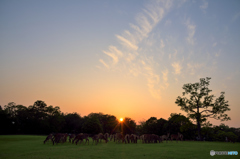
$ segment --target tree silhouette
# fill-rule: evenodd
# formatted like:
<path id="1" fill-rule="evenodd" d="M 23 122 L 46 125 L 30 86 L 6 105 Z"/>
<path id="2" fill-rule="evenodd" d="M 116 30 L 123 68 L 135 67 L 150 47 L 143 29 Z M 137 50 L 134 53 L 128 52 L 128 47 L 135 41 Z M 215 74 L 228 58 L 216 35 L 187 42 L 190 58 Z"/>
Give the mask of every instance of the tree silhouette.
<path id="1" fill-rule="evenodd" d="M 214 100 L 215 95 L 212 95 L 208 94 L 212 91 L 208 88 L 210 81 L 211 78 L 207 77 L 206 78 L 201 78 L 200 81 L 201 82 L 184 84 L 183 86 L 184 92 L 183 91 L 183 96 L 188 96 L 186 97 L 182 97 L 178 96 L 175 102 L 178 106 L 180 106 L 182 110 L 188 113 L 189 118 L 193 119 L 197 121 L 198 136 L 201 140 L 201 123 L 207 119 L 208 117 L 223 121 L 226 120 L 230 120 L 230 117 L 224 112 L 230 110 L 229 108 L 228 101 L 225 101 L 224 91 L 223 93 L 222 91 L 220 96 Z"/>
<path id="2" fill-rule="evenodd" d="M 121 125 L 121 130 L 124 135 L 128 134 L 132 134 L 136 133 L 136 122 L 130 118 L 129 117 L 125 117 Z"/>

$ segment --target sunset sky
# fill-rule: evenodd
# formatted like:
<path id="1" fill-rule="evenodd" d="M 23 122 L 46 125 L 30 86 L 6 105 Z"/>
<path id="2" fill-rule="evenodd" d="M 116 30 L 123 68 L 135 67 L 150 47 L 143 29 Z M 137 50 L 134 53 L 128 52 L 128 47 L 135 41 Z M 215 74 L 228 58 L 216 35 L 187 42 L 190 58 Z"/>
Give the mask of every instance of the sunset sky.
<path id="1" fill-rule="evenodd" d="M 177 96 L 181 96 L 183 91 L 182 86 L 187 83 L 199 82 L 200 78 L 212 77 L 209 87 L 215 96 L 219 96 L 223 90 L 232 110 L 226 113 L 231 117 L 232 121 L 222 122 L 232 127 L 240 127 L 240 40 L 240 0 L 220 0 L 216 1 L 196 0 L 161 1 L 141 0 L 71 0 L 67 1 L 57 0 L 43 0 L 39 1 L 21 0 L 0 0 L 0 105 L 4 106 L 11 102 L 27 106 L 31 105 L 37 100 L 43 100 L 48 105 L 59 106 L 62 112 L 69 113 L 78 112 L 82 117 L 92 112 L 114 115 L 118 118 L 123 117 L 129 117 L 137 122 L 154 117 L 168 119 L 171 113 L 180 113 L 187 115 L 175 103 Z M 210 120 L 212 124 L 219 125 L 222 121 Z"/>

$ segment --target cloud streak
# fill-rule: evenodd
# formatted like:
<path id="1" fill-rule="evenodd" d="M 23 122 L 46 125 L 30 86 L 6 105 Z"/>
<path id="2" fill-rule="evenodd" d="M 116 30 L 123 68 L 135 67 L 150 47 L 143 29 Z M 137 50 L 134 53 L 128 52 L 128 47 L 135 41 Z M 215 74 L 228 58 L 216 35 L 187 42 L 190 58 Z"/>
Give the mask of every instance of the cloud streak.
<path id="1" fill-rule="evenodd" d="M 167 88 L 169 86 L 168 79 L 168 69 L 164 69 L 166 70 L 162 71 L 163 78 L 165 87 L 163 88 Z"/>
<path id="2" fill-rule="evenodd" d="M 171 64 L 173 65 L 172 66 L 174 69 L 174 73 L 178 75 L 181 73 L 182 66 L 181 66 L 179 62 L 175 62 Z"/>
<path id="3" fill-rule="evenodd" d="M 215 59 L 220 55 L 219 52 L 209 55 L 207 51 L 204 59 L 197 53 L 204 51 L 198 45 L 195 34 L 197 26 L 191 18 L 185 18 L 179 23 L 186 32 L 182 34 L 174 36 L 176 34 L 169 32 L 165 33 L 161 33 L 161 29 L 166 29 L 166 23 L 168 27 L 167 30 L 178 23 L 168 18 L 164 21 L 164 17 L 167 15 L 171 7 L 178 10 L 179 4 L 172 4 L 172 1 L 162 1 L 156 1 L 146 6 L 135 18 L 135 23 L 129 23 L 129 27 L 128 30 L 124 30 L 121 34 L 115 36 L 118 42 L 117 46 L 110 45 L 107 50 L 103 50 L 102 52 L 104 56 L 98 61 L 106 68 L 115 71 L 128 72 L 125 74 L 134 76 L 136 78 L 144 77 L 149 92 L 154 98 L 161 99 L 161 93 L 170 86 L 169 80 L 175 81 L 176 83 L 180 80 L 177 78 L 185 78 L 187 74 L 194 76 L 196 72 L 208 65 L 214 65 L 208 67 L 215 69 L 216 65 Z M 218 47 L 219 43 L 214 40 L 208 45 L 214 50 Z M 206 9 L 209 7 L 206 3 L 199 8 Z M 193 61 L 197 59 L 200 62 L 194 63 Z M 180 6 L 186 1 L 182 1 Z M 165 37 L 160 34 L 166 34 Z M 208 59 L 206 63 L 206 58 Z"/>
<path id="4" fill-rule="evenodd" d="M 119 58 L 123 56 L 122 52 L 119 50 L 114 46 L 109 46 L 109 51 L 103 51 L 103 53 L 104 53 L 113 59 L 113 64 L 117 64 L 119 60 Z M 103 62 L 103 60 L 99 61 L 104 64 L 106 67 L 106 63 Z"/>
<path id="5" fill-rule="evenodd" d="M 120 47 L 119 51 L 116 46 L 109 46 L 108 51 L 103 50 L 103 53 L 112 59 L 112 60 L 105 63 L 101 58 L 99 62 L 103 64 L 107 68 L 114 69 L 113 65 L 121 67 L 119 63 L 120 60 L 127 66 L 129 73 L 136 77 L 140 75 L 146 78 L 148 89 L 152 96 L 159 99 L 161 92 L 161 88 L 165 88 L 168 87 L 168 71 L 166 70 L 161 73 L 156 73 L 155 68 L 155 61 L 150 57 L 144 56 L 139 46 L 143 41 L 143 40 L 148 38 L 153 29 L 163 18 L 166 13 L 172 5 L 172 1 L 158 1 L 147 5 L 143 10 L 143 12 L 139 13 L 135 19 L 137 24 L 129 23 L 131 30 L 133 31 L 125 30 L 122 35 L 116 35 L 116 37 L 119 41 Z M 160 42 L 160 48 L 164 48 L 165 45 L 162 39 Z"/>
<path id="6" fill-rule="evenodd" d="M 204 68 L 204 66 L 203 62 L 202 64 L 196 63 L 192 64 L 194 63 L 189 63 L 188 62 L 187 67 L 191 75 L 195 75 L 196 71 L 201 69 L 203 66 Z"/>
<path id="7" fill-rule="evenodd" d="M 126 47 L 127 47 L 132 50 L 137 51 L 138 47 L 138 46 L 134 44 L 134 43 L 119 35 L 116 35 L 116 37 L 120 40 L 122 45 Z"/>
<path id="8" fill-rule="evenodd" d="M 203 0 L 203 4 L 199 7 L 205 14 L 206 12 L 207 7 L 208 9 L 208 2 L 205 0 Z"/>
<path id="9" fill-rule="evenodd" d="M 187 26 L 188 34 L 187 38 L 186 39 L 187 41 L 190 45 L 194 45 L 195 44 L 195 40 L 194 35 L 195 35 L 196 25 L 193 24 L 190 20 L 189 18 L 188 21 L 187 19 L 185 25 Z"/>
<path id="10" fill-rule="evenodd" d="M 99 63 L 100 62 L 107 68 L 109 68 L 109 66 L 101 59 L 99 59 Z"/>

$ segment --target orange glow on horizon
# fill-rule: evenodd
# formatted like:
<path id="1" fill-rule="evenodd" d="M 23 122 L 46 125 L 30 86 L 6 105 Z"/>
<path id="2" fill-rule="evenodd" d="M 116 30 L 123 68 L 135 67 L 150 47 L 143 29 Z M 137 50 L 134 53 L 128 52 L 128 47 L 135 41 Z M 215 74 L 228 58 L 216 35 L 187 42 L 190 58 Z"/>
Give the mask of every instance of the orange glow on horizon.
<path id="1" fill-rule="evenodd" d="M 121 123 L 123 120 L 123 118 L 118 119 L 120 120 Z"/>

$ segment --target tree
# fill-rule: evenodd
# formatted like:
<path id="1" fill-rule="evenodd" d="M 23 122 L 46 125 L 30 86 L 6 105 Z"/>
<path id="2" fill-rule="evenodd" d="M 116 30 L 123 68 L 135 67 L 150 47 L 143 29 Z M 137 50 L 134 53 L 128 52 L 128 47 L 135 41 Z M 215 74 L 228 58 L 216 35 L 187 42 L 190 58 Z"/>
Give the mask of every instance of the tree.
<path id="1" fill-rule="evenodd" d="M 150 117 L 146 122 L 144 127 L 145 131 L 144 133 L 149 134 L 158 134 L 158 130 L 157 129 L 158 127 L 157 122 L 157 118 L 155 117 Z"/>
<path id="2" fill-rule="evenodd" d="M 80 133 L 82 132 L 82 128 L 83 120 L 79 114 L 75 112 L 76 113 L 71 113 L 67 114 L 64 116 L 65 120 L 64 132 L 75 133 Z"/>
<path id="3" fill-rule="evenodd" d="M 121 131 L 124 135 L 129 134 L 135 134 L 136 132 L 136 122 L 130 118 L 129 117 L 125 117 L 121 124 Z"/>
<path id="4" fill-rule="evenodd" d="M 175 113 L 171 113 L 169 118 L 168 121 L 168 129 L 171 135 L 172 134 L 177 134 L 179 132 L 183 134 L 184 138 L 189 140 L 190 139 L 194 139 L 195 134 L 193 132 L 197 129 L 195 128 L 196 126 L 188 119 L 190 118 L 188 118 L 183 115 L 180 114 L 182 113 L 177 114 Z"/>
<path id="5" fill-rule="evenodd" d="M 225 101 L 224 91 L 223 93 L 222 91 L 220 96 L 214 100 L 215 95 L 210 95 L 211 90 L 208 88 L 210 81 L 211 78 L 207 77 L 206 78 L 201 78 L 200 81 L 201 82 L 184 84 L 183 86 L 184 92 L 183 91 L 183 96 L 188 96 L 186 97 L 182 97 L 178 96 L 175 102 L 178 106 L 180 106 L 182 110 L 188 113 L 189 118 L 190 118 L 197 121 L 198 136 L 201 140 L 201 125 L 208 117 L 223 121 L 227 120 L 231 120 L 225 112 L 230 110 L 228 103 L 228 101 Z"/>
<path id="6" fill-rule="evenodd" d="M 169 125 L 168 121 L 162 118 L 161 118 L 157 120 L 157 124 L 158 134 L 156 135 L 164 135 L 168 133 L 169 131 Z"/>
<path id="7" fill-rule="evenodd" d="M 110 134 L 115 132 L 115 127 L 117 126 L 118 122 L 117 118 L 115 116 L 111 115 L 110 115 L 106 114 L 108 115 L 103 115 L 101 121 L 102 126 L 104 134 L 105 133 L 110 133 Z"/>
<path id="8" fill-rule="evenodd" d="M 27 107 L 26 107 L 22 105 L 17 105 L 16 107 L 16 111 L 15 115 L 16 114 L 15 122 L 14 126 L 15 124 L 17 128 L 17 132 L 15 133 L 22 133 L 26 134 L 27 133 L 26 130 L 28 126 L 28 119 L 29 113 Z"/>
<path id="9" fill-rule="evenodd" d="M 95 134 L 102 133 L 102 128 L 99 120 L 97 116 L 90 114 L 87 116 L 85 116 L 83 120 L 84 120 L 84 122 L 82 128 L 84 133 L 93 134 L 91 135 Z"/>
<path id="10" fill-rule="evenodd" d="M 140 125 L 136 125 L 136 131 L 138 135 L 141 135 L 145 133 L 146 132 L 146 128 L 145 124 L 146 126 L 146 121 L 144 120 L 142 120 L 138 122 L 139 124 Z"/>
<path id="11" fill-rule="evenodd" d="M 16 117 L 16 112 L 17 108 L 16 107 L 16 103 L 12 102 L 9 102 L 8 105 L 6 105 L 4 106 L 6 113 L 10 115 L 12 118 Z"/>
<path id="12" fill-rule="evenodd" d="M 12 130 L 12 122 L 10 114 L 8 114 L 6 110 L 4 110 L 0 109 L 0 123 L 1 127 L 0 132 L 1 136 L 3 134 L 8 134 L 13 132 L 11 132 Z"/>
<path id="13" fill-rule="evenodd" d="M 50 112 L 46 112 L 46 118 L 42 121 L 43 127 L 42 129 L 44 130 L 43 133 L 48 134 L 52 132 L 60 132 L 64 126 L 65 125 L 65 121 L 64 114 L 60 111 L 60 107 L 57 106 L 55 107 L 50 106 L 46 109 L 49 110 L 50 110 Z"/>
<path id="14" fill-rule="evenodd" d="M 214 136 L 215 136 L 214 130 L 211 123 L 208 121 L 209 122 L 204 122 L 206 123 L 202 124 L 202 131 L 201 129 L 202 132 L 201 133 L 205 136 L 205 140 L 208 141 L 213 141 L 214 140 Z"/>

